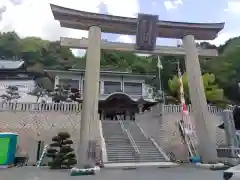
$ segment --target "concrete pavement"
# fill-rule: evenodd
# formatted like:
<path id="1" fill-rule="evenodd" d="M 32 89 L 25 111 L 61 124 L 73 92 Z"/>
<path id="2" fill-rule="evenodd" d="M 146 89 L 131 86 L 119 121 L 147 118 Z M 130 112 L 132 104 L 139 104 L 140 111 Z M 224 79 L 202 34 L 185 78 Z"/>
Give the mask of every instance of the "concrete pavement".
<path id="1" fill-rule="evenodd" d="M 178 166 L 179 164 L 171 162 L 141 162 L 137 163 L 111 163 L 107 164 L 109 163 L 104 164 L 104 167 L 107 169 L 117 169 L 134 168 L 138 168 L 149 167 L 164 168 L 168 168 Z"/>
<path id="2" fill-rule="evenodd" d="M 115 169 L 107 170 L 109 169 L 104 169 L 99 172 L 94 176 L 81 176 L 73 177 L 69 176 L 69 172 L 65 170 L 60 171 L 56 170 L 50 170 L 46 168 L 42 169 L 38 169 L 35 167 L 12 168 L 10 169 L 0 170 L 1 179 L 8 180 L 66 180 L 83 179 L 90 180 L 125 180 L 123 179 L 132 180 L 147 180 L 145 179 L 151 180 L 155 180 L 159 179 L 166 180 L 171 180 L 175 179 L 182 180 L 200 180 L 204 179 L 215 180 L 222 180 L 222 171 L 213 171 L 191 167 L 185 166 L 178 166 L 173 168 L 141 168 L 134 170 L 125 170 Z"/>

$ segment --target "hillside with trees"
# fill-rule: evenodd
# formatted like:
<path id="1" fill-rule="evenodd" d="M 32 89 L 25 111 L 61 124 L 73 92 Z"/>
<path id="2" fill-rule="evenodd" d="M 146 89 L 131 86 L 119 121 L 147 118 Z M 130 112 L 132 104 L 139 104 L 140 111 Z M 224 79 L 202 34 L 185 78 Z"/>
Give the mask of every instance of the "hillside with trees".
<path id="1" fill-rule="evenodd" d="M 29 71 L 43 71 L 43 69 L 51 69 L 66 70 L 72 68 L 83 68 L 85 65 L 85 56 L 81 57 L 75 57 L 70 49 L 65 47 L 60 46 L 60 41 L 52 42 L 35 37 L 20 38 L 15 32 L 0 33 L 0 58 L 5 59 L 21 59 L 26 62 Z M 240 78 L 240 36 L 227 41 L 224 45 L 217 47 L 206 42 L 198 44 L 201 48 L 217 48 L 220 56 L 214 59 L 200 59 L 201 66 L 203 74 L 204 83 L 208 101 L 213 104 L 219 101 L 223 101 L 240 102 L 240 93 L 238 85 Z M 108 70 L 127 71 L 140 74 L 150 74 L 157 75 L 157 56 L 147 56 L 149 57 L 139 56 L 130 52 L 117 52 L 101 51 L 101 67 Z M 184 73 L 185 69 L 184 58 L 178 58 L 171 56 L 165 56 L 161 58 L 163 69 L 161 73 L 163 88 L 167 95 L 173 97 L 178 98 L 176 82 L 177 66 L 176 62 L 179 61 L 181 69 Z M 158 87 L 158 78 L 153 79 L 146 79 L 146 81 L 156 87 Z M 188 100 L 188 87 L 185 88 L 186 93 L 186 97 Z M 185 86 L 187 86 L 187 81 L 185 76 Z M 42 79 L 43 85 L 47 83 Z M 52 75 L 48 75 L 52 81 L 51 77 Z"/>

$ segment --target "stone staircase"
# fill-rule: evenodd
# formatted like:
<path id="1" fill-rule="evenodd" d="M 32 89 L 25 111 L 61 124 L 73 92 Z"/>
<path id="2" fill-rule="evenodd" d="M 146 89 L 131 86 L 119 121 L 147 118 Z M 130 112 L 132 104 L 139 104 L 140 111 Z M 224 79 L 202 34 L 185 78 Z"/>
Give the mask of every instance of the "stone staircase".
<path id="1" fill-rule="evenodd" d="M 126 132 L 123 130 L 119 121 L 109 121 L 105 120 L 103 121 L 102 122 L 103 134 L 106 144 L 107 155 L 108 159 L 108 163 L 123 163 L 134 162 L 136 161 L 135 150 L 131 143 L 131 142 Z"/>
<path id="2" fill-rule="evenodd" d="M 162 162 L 166 161 L 166 158 L 164 156 L 154 144 L 152 140 L 146 137 L 136 123 L 132 121 L 123 121 L 124 127 L 130 132 L 133 139 L 140 153 L 139 158 L 139 162 Z"/>

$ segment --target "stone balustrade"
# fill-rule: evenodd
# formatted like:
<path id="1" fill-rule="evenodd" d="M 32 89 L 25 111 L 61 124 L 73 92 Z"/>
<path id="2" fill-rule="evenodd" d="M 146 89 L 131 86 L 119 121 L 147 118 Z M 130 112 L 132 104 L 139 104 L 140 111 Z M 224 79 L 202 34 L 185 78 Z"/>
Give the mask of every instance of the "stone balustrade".
<path id="1" fill-rule="evenodd" d="M 14 111 L 46 111 L 65 112 L 80 112 L 81 110 L 82 104 L 68 103 L 0 103 L 0 111 L 9 111 L 7 110 Z M 170 104 L 172 105 L 164 105 L 164 110 L 165 114 L 172 113 L 180 113 L 181 111 L 180 105 L 176 105 Z M 208 105 L 208 110 L 213 114 L 219 114 L 223 112 L 223 109 L 217 107 Z M 191 105 L 188 105 L 188 111 L 192 113 L 192 109 Z M 232 110 L 232 108 L 229 108 L 229 110 Z"/>
<path id="2" fill-rule="evenodd" d="M 52 112 L 50 111 L 59 112 L 80 112 L 81 110 L 82 105 L 81 104 L 69 103 L 13 103 L 9 102 L 11 103 L 0 103 L 0 111 L 27 111 L 31 112 L 38 111 L 47 111 Z"/>
<path id="3" fill-rule="evenodd" d="M 164 108 L 164 112 L 165 114 L 172 113 L 180 113 L 181 111 L 181 106 L 179 105 L 165 105 Z M 213 114 L 220 115 L 223 111 L 223 109 L 221 108 L 219 108 L 215 106 L 208 105 L 208 109 L 210 113 L 211 112 Z M 189 112 L 192 112 L 192 106 L 190 105 L 187 106 Z M 233 108 L 231 107 L 230 109 L 230 107 L 227 109 L 232 110 Z"/>

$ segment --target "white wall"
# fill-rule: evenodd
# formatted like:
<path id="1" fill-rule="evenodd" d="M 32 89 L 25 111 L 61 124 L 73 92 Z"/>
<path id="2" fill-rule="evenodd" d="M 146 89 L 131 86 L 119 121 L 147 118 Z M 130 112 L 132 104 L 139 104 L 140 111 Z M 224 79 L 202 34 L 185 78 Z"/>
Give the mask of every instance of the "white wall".
<path id="1" fill-rule="evenodd" d="M 133 82 L 142 83 L 142 96 L 146 97 L 147 98 L 152 98 L 152 93 L 149 94 L 149 89 L 151 89 L 151 87 L 146 84 L 145 83 L 145 79 L 144 81 L 143 77 L 129 76 L 124 76 L 118 75 L 120 76 L 113 75 L 109 74 L 111 75 L 101 75 L 100 78 L 100 95 L 104 95 L 104 81 L 109 81 L 120 82 L 121 84 L 121 89 L 124 93 L 124 82 Z M 82 82 L 84 78 L 83 76 L 76 74 L 70 74 L 72 73 L 66 74 L 61 74 L 59 73 L 55 78 L 55 87 L 57 83 L 58 85 L 59 79 L 66 79 L 79 80 L 79 89 L 82 89 Z"/>

